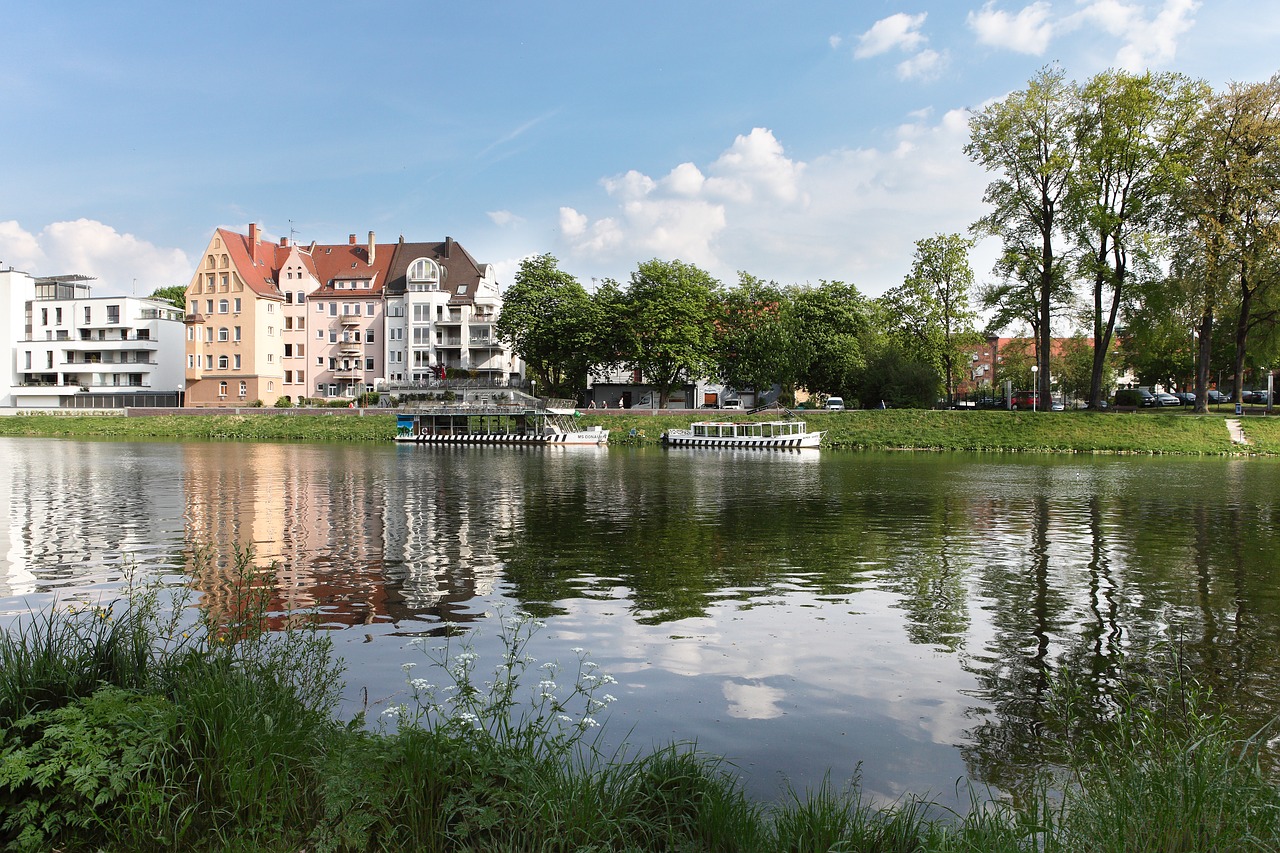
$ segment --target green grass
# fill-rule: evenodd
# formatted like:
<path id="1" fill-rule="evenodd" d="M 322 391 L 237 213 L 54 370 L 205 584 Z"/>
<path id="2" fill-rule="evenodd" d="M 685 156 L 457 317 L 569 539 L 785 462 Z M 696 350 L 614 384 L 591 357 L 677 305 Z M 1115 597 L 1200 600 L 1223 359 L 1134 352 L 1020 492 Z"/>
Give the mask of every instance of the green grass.
<path id="1" fill-rule="evenodd" d="M 141 589 L 107 607 L 49 609 L 0 635 L 0 659 L 5 665 L 0 714 L 0 848 L 18 850 L 182 850 L 649 851 L 873 851 L 877 853 L 1280 850 L 1280 793 L 1259 760 L 1261 738 L 1243 738 L 1207 692 L 1182 678 L 1175 664 L 1165 680 L 1149 677 L 1100 701 L 1086 685 L 1075 689 L 1064 675 L 1057 683 L 1062 708 L 1091 709 L 1046 720 L 1046 751 L 1066 756 L 1021 803 L 978 801 L 962 816 L 909 796 L 888 808 L 866 802 L 856 782 L 788 792 L 774 805 L 751 802 L 728 766 L 690 746 L 671 745 L 645 754 L 602 755 L 594 746 L 595 718 L 613 699 L 602 691 L 612 681 L 581 655 L 575 667 L 531 669 L 526 647 L 538 623 L 521 616 L 502 620 L 504 656 L 491 670 L 453 637 L 425 651 L 423 667 L 405 666 L 409 700 L 384 714 L 398 725 L 370 730 L 360 719 L 345 724 L 333 715 L 343 670 L 324 635 L 307 627 L 279 634 L 265 632 L 265 578 L 239 553 L 232 575 L 237 604 L 184 627 L 181 608 L 165 618 L 155 589 Z"/>
<path id="2" fill-rule="evenodd" d="M 1280 454 L 1280 417 L 1257 417 L 1249 416 L 1240 419 L 1242 428 L 1251 445 L 1248 449 L 1255 452 L 1271 455 Z"/>
<path id="3" fill-rule="evenodd" d="M 1201 416 L 1147 412 L 1131 413 L 877 410 L 840 412 L 799 412 L 811 430 L 825 430 L 824 449 L 908 449 L 1010 452 L 1074 452 L 1209 455 L 1245 452 L 1232 446 L 1220 415 Z M 117 439 L 242 440 L 378 442 L 393 440 L 396 420 L 392 414 L 340 415 L 279 414 L 269 411 L 251 415 L 171 415 L 128 418 L 118 416 L 34 414 L 0 418 L 0 435 Z M 601 425 L 611 430 L 610 444 L 618 446 L 654 446 L 664 430 L 707 419 L 771 419 L 779 415 L 732 415 L 712 411 L 651 415 L 628 413 L 602 415 L 586 410 L 579 422 L 582 426 Z M 1260 424 L 1252 453 L 1280 454 L 1280 446 L 1262 418 L 1246 418 L 1247 431 Z"/>

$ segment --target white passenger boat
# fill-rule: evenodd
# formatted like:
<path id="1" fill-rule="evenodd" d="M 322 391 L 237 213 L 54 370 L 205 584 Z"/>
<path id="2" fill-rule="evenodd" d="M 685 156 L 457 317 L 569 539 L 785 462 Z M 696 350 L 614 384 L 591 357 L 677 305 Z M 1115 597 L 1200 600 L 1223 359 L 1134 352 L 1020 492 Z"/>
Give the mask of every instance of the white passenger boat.
<path id="1" fill-rule="evenodd" d="M 779 449 L 818 448 L 824 432 L 808 432 L 806 423 L 798 420 L 780 421 L 732 422 L 705 421 L 692 423 L 688 429 L 671 429 L 662 434 L 663 444 L 674 447 L 725 447 Z"/>
<path id="2" fill-rule="evenodd" d="M 597 426 L 581 429 L 573 422 L 578 413 L 572 408 L 537 407 L 505 405 L 443 405 L 398 414 L 395 440 L 399 442 L 457 445 L 506 445 L 531 446 L 605 445 L 610 431 Z"/>

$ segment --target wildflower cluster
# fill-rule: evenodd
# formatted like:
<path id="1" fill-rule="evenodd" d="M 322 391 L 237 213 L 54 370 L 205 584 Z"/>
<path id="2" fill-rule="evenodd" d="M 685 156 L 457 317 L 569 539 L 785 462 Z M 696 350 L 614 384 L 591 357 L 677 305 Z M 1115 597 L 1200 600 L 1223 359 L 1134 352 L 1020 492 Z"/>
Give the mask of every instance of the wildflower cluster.
<path id="1" fill-rule="evenodd" d="M 601 725 L 596 716 L 617 699 L 604 689 L 618 681 L 600 670 L 581 647 L 572 649 L 577 658 L 575 670 L 563 670 L 557 661 L 539 663 L 528 651 L 532 636 L 546 625 L 522 612 L 502 618 L 499 638 L 504 651 L 490 678 L 481 678 L 479 658 L 468 639 L 456 643 L 450 636 L 440 645 L 428 645 L 435 640 L 417 639 L 409 644 L 425 653 L 434 678 L 418 677 L 413 662 L 403 663 L 410 699 L 383 711 L 382 718 L 403 728 L 411 726 L 463 736 L 483 737 L 499 744 L 541 755 L 563 755 L 581 743 L 586 732 Z"/>

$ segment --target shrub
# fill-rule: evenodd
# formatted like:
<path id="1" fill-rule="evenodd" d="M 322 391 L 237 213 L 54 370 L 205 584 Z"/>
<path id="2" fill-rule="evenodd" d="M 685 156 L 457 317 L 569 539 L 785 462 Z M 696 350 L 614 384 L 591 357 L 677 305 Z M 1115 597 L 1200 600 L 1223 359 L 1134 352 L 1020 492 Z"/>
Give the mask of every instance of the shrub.
<path id="1" fill-rule="evenodd" d="M 274 405 L 275 408 L 291 408 L 293 404 L 289 396 L 282 396 L 277 399 Z"/>

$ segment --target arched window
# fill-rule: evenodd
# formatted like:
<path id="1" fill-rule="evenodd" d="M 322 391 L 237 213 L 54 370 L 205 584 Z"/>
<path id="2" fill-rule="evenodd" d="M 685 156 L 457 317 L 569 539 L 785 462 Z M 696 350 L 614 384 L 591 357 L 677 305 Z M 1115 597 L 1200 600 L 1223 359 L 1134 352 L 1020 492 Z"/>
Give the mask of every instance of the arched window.
<path id="1" fill-rule="evenodd" d="M 218 330 L 218 341 L 225 342 L 229 340 L 229 330 L 225 327 L 220 327 Z"/>
<path id="2" fill-rule="evenodd" d="M 229 307 L 229 303 L 227 299 L 221 299 L 218 303 L 218 313 L 224 314 L 228 312 Z"/>
<path id="3" fill-rule="evenodd" d="M 229 365 L 229 361 L 228 356 L 224 355 L 218 357 L 218 367 L 220 370 L 224 370 L 228 369 Z"/>
<path id="4" fill-rule="evenodd" d="M 440 285 L 441 275 L 441 270 L 435 262 L 428 258 L 419 258 L 411 263 L 407 272 L 408 290 L 417 291 L 438 290 Z"/>
<path id="5" fill-rule="evenodd" d="M 219 383 L 219 388 L 218 393 L 220 397 L 225 397 L 227 394 L 227 382 L 224 381 Z"/>

